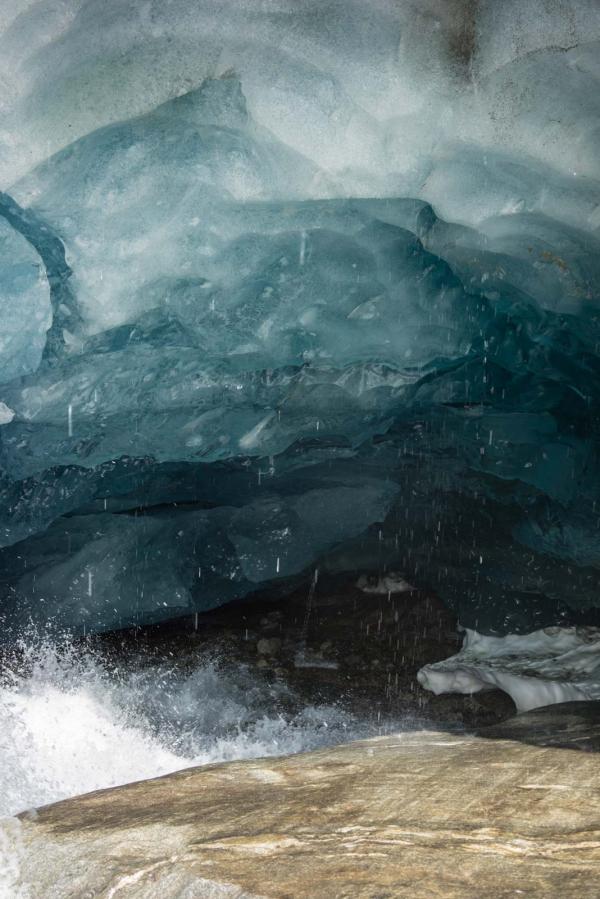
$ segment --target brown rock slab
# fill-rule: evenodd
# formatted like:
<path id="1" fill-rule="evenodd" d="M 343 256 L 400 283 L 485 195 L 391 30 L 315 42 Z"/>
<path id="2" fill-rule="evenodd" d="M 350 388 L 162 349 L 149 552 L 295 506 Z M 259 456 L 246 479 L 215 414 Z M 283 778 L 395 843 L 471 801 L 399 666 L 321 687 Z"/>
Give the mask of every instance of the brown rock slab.
<path id="1" fill-rule="evenodd" d="M 565 899 L 600 896 L 600 756 L 578 738 L 579 751 L 563 747 L 570 726 L 581 728 L 583 719 L 596 731 L 600 717 L 597 707 L 582 711 L 578 703 L 552 708 L 551 714 L 533 713 L 530 735 L 525 714 L 503 725 L 504 736 L 474 736 L 425 731 L 398 734 L 289 757 L 228 763 L 191 769 L 160 778 L 89 794 L 21 816 L 21 882 L 29 887 L 30 899 L 80 899 L 84 897 L 190 899 L 197 897 L 327 899 L 346 897 L 432 899 L 436 897 L 559 897 Z M 559 745 L 536 745 L 536 740 L 551 744 L 553 732 Z"/>

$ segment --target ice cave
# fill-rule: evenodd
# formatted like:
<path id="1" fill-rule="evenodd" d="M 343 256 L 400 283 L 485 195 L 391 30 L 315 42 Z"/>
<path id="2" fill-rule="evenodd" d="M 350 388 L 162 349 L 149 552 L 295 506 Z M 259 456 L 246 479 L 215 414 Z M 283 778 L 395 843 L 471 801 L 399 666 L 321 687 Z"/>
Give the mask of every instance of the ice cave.
<path id="1" fill-rule="evenodd" d="M 112 843 L 83 841 L 88 821 L 113 819 L 98 790 L 211 763 L 229 763 L 242 781 L 259 758 L 284 757 L 255 772 L 266 793 L 300 775 L 293 752 L 343 753 L 372 739 L 393 760 L 424 733 L 434 767 L 452 741 L 475 740 L 478 752 L 509 758 L 535 744 L 555 779 L 554 832 L 568 843 L 576 829 L 592 833 L 590 796 L 600 744 L 600 3 L 587 0 L 3 0 L 0 17 L 0 815 L 0 898 L 137 897 L 501 897 L 515 891 L 541 897 L 591 897 L 600 869 L 598 842 L 555 869 L 519 858 L 491 871 L 494 850 L 459 883 L 440 842 L 406 864 L 434 879 L 422 891 L 390 853 L 378 875 L 334 870 L 321 841 L 301 850 L 306 816 L 254 825 L 264 837 L 262 875 L 250 850 L 221 846 L 230 823 L 214 825 L 212 856 L 179 855 L 181 822 L 121 824 L 140 857 L 134 862 Z M 535 816 L 518 832 L 525 811 L 516 804 L 510 819 L 514 841 L 540 839 Z M 99 798 L 69 802 L 20 819 L 27 810 L 85 793 Z M 250 793 L 223 800 L 223 808 L 265 801 Z M 544 787 L 542 770 L 526 775 L 529 793 Z M 198 767 L 198 791 L 216 789 Z M 502 826 L 466 818 L 465 829 Z M 360 826 L 346 809 L 347 831 Z"/>

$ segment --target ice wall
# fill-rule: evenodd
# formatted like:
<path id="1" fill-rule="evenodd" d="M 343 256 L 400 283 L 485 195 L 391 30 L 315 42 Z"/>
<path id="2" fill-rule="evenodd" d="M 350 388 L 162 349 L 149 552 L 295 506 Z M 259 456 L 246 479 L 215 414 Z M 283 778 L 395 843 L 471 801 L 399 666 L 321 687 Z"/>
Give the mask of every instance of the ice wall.
<path id="1" fill-rule="evenodd" d="M 326 2 L 210 3 L 44 1 L 16 5 L 0 19 L 0 178 L 0 291 L 2 295 L 0 350 L 0 591 L 7 635 L 30 617 L 83 630 L 159 619 L 221 603 L 261 588 L 285 589 L 318 567 L 396 575 L 440 594 L 467 626 L 489 634 L 593 621 L 599 596 L 600 254 L 600 162 L 597 151 L 600 13 L 596 4 L 547 2 Z"/>

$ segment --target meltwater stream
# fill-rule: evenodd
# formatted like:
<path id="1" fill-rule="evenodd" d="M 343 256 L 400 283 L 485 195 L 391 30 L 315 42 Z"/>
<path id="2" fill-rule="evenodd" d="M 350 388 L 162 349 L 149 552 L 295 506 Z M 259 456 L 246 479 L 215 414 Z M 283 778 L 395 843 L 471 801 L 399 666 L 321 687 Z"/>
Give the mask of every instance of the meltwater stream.
<path id="1" fill-rule="evenodd" d="M 299 711 L 288 688 L 281 683 L 268 684 L 242 666 L 228 667 L 212 656 L 200 656 L 194 666 L 184 671 L 166 663 L 130 663 L 124 669 L 91 648 L 77 648 L 39 640 L 24 649 L 24 660 L 3 676 L 0 688 L 0 815 L 13 815 L 27 809 L 98 789 L 165 774 L 189 766 L 236 759 L 292 753 L 380 732 L 376 726 L 359 720 L 335 705 L 304 705 Z"/>

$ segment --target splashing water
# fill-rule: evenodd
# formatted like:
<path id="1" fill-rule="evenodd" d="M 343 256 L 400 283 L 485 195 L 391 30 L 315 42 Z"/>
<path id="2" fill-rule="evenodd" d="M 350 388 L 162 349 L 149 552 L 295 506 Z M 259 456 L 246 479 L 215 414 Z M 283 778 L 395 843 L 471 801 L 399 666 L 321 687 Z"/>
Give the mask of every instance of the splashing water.
<path id="1" fill-rule="evenodd" d="M 26 661 L 5 675 L 0 688 L 0 815 L 7 815 L 89 791 L 156 776 L 189 766 L 235 759 L 291 753 L 379 732 L 371 725 L 332 705 L 305 706 L 301 711 L 287 712 L 283 708 L 292 695 L 284 684 L 266 684 L 243 667 L 226 667 L 207 654 L 188 670 L 155 663 L 138 664 L 126 669 L 117 669 L 97 652 L 41 641 L 25 650 Z"/>

